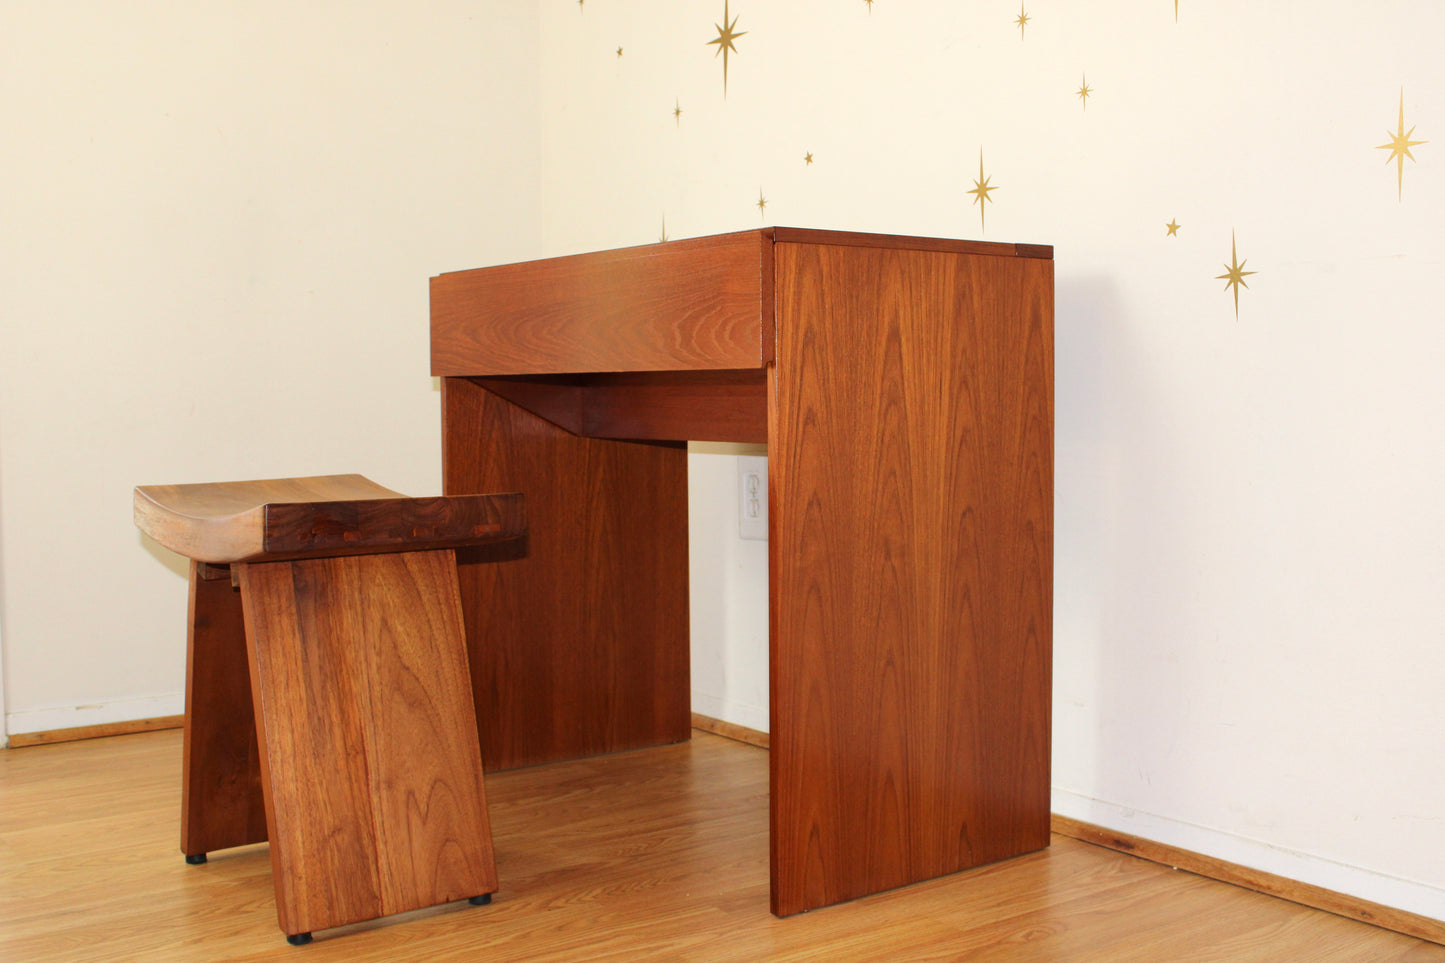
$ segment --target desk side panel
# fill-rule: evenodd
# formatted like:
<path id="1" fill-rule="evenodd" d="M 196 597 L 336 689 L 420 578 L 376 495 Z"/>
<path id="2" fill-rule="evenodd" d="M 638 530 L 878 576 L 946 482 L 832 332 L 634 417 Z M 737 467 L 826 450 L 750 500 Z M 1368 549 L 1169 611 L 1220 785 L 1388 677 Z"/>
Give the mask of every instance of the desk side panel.
<path id="1" fill-rule="evenodd" d="M 447 495 L 518 490 L 526 496 L 529 525 L 527 558 L 497 562 L 483 550 L 458 551 L 459 576 L 484 768 L 490 771 L 685 740 L 690 737 L 689 625 L 685 447 L 580 438 L 466 379 L 446 379 L 443 387 L 444 485 Z"/>
<path id="2" fill-rule="evenodd" d="M 756 231 L 457 272 L 434 277 L 431 283 L 432 374 L 442 376 L 472 376 L 600 372 L 759 368 L 770 359 L 771 339 L 763 336 L 771 317 L 771 285 L 763 286 L 772 245 L 767 232 Z"/>
<path id="3" fill-rule="evenodd" d="M 776 248 L 778 359 L 773 378 L 770 455 L 772 622 L 773 909 L 783 916 L 1039 849 L 1048 845 L 1052 556 L 1052 262 L 1045 259 L 781 242 Z"/>

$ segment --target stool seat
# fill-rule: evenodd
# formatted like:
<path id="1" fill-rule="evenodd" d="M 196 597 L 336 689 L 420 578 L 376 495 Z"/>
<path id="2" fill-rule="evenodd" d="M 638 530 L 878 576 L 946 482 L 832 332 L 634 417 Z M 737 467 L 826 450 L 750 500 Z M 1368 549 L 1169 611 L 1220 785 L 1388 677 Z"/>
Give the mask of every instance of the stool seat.
<path id="1" fill-rule="evenodd" d="M 188 863 L 205 864 L 207 852 L 269 840 L 279 924 L 291 943 L 309 942 L 312 932 L 461 899 L 487 903 L 497 883 L 456 568 L 456 548 L 494 545 L 469 561 L 498 562 L 525 554 L 527 527 L 520 493 L 411 499 L 355 474 L 138 487 L 134 495 L 134 522 L 157 543 L 191 559 L 181 846 Z"/>
<path id="2" fill-rule="evenodd" d="M 357 474 L 350 474 L 193 484 L 138 486 L 134 492 L 135 525 L 159 544 L 193 560 L 214 564 L 452 548 L 517 538 L 527 533 L 521 493 L 419 498 L 409 498 Z"/>

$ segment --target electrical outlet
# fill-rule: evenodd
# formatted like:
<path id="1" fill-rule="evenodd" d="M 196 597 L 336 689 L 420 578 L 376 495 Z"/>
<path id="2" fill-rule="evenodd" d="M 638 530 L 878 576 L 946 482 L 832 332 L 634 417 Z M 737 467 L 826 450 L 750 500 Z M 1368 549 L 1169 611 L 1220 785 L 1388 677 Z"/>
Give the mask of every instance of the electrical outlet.
<path id="1" fill-rule="evenodd" d="M 759 456 L 738 456 L 738 467 L 739 536 L 744 539 L 766 540 L 768 536 L 768 487 L 767 458 Z"/>

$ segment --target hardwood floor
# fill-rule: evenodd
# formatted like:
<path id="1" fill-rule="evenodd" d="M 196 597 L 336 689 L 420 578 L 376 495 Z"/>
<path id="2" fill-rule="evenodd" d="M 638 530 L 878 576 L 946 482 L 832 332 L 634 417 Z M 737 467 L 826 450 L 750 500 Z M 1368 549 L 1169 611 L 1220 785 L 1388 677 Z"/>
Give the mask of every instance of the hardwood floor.
<path id="1" fill-rule="evenodd" d="M 39 961 L 445 961 L 828 960 L 1108 961 L 1118 963 L 1445 961 L 1445 948 L 1060 836 L 1042 853 L 779 921 L 768 913 L 768 768 L 766 751 L 698 732 L 691 743 L 487 776 L 501 890 L 492 906 L 450 905 L 318 934 L 307 948 L 289 947 L 277 927 L 266 846 L 216 853 L 206 865 L 186 866 L 179 851 L 180 733 L 165 731 L 0 752 L 0 959 L 12 963 Z"/>

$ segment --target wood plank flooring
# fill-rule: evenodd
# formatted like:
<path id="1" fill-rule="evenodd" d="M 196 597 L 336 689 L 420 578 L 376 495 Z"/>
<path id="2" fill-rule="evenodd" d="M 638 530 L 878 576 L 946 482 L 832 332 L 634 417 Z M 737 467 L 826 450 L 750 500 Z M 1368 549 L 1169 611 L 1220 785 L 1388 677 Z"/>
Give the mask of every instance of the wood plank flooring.
<path id="1" fill-rule="evenodd" d="M 263 844 L 215 854 L 205 866 L 187 866 L 179 853 L 180 733 L 165 731 L 0 752 L 0 959 L 9 963 L 52 961 L 534 961 L 1012 961 L 1405 963 L 1445 962 L 1445 948 L 1056 835 L 1049 851 L 782 920 L 768 914 L 768 760 L 766 751 L 704 733 L 683 744 L 487 776 L 501 890 L 490 907 L 454 904 L 317 934 L 315 944 L 290 948 L 277 929 L 268 855 Z"/>

